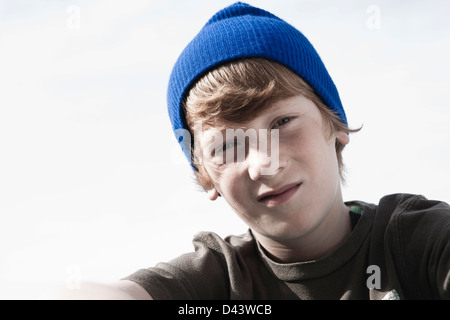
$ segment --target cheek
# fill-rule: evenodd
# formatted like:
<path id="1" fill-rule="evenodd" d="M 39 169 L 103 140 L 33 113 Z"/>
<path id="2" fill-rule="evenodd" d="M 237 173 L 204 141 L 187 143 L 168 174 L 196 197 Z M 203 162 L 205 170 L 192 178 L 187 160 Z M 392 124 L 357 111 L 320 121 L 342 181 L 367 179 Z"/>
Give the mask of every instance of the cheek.
<path id="1" fill-rule="evenodd" d="M 339 171 L 337 157 L 334 143 L 329 142 L 324 140 L 323 142 L 318 145 L 314 146 L 312 154 L 314 153 L 310 161 L 311 165 L 314 166 L 313 171 L 316 177 L 317 182 L 323 189 L 329 188 L 334 190 L 339 182 Z"/>
<path id="2" fill-rule="evenodd" d="M 289 161 L 292 160 L 300 165 L 300 170 L 304 170 L 317 175 L 323 174 L 328 175 L 337 168 L 337 158 L 334 143 L 332 139 L 327 139 L 320 130 L 313 128 L 305 128 L 305 130 L 300 130 L 284 136 L 280 140 L 280 153 L 281 159 Z"/>
<path id="3" fill-rule="evenodd" d="M 311 159 L 314 158 L 315 153 L 318 146 L 317 143 L 311 135 L 312 134 L 308 134 L 307 130 L 297 130 L 287 133 L 283 134 L 280 138 L 280 155 L 281 159 L 290 160 L 294 160 L 301 163 L 304 166 L 311 162 Z"/>
<path id="4" fill-rule="evenodd" d="M 239 169 L 237 165 L 221 165 L 223 166 L 205 164 L 205 168 L 211 178 L 214 185 L 217 190 L 222 196 L 227 197 L 235 197 L 243 192 L 239 191 L 243 188 L 244 184 L 241 177 Z"/>
<path id="5" fill-rule="evenodd" d="M 228 168 L 221 173 L 220 178 L 215 181 L 216 188 L 223 198 L 233 210 L 236 213 L 246 222 L 250 222 L 248 219 L 253 211 L 253 209 L 256 204 L 251 202 L 252 197 L 249 190 L 251 190 L 248 180 L 241 175 L 238 170 L 231 170 Z"/>

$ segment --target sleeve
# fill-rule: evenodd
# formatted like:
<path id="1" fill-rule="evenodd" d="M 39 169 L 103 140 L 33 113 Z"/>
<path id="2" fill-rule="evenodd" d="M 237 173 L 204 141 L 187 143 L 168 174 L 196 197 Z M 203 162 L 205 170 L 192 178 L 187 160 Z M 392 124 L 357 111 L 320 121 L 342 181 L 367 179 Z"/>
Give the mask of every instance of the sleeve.
<path id="1" fill-rule="evenodd" d="M 450 300 L 450 226 L 447 224 L 446 228 L 442 232 L 440 237 L 436 244 L 435 248 L 431 255 L 430 260 L 430 280 L 434 285 L 437 291 L 439 298 L 447 300 Z"/>
<path id="2" fill-rule="evenodd" d="M 409 299 L 450 299 L 450 207 L 447 203 L 438 201 L 428 200 L 422 197 L 418 197 L 405 204 L 403 212 L 397 216 L 396 227 L 398 234 L 397 251 L 399 274 L 402 279 L 402 284 L 409 293 Z"/>
<path id="3" fill-rule="evenodd" d="M 193 242 L 195 251 L 180 256 L 166 263 L 160 263 L 153 267 L 139 270 L 123 279 L 134 281 L 140 285 L 156 300 L 209 300 L 223 300 L 239 298 L 248 298 L 252 296 L 252 273 L 249 269 L 248 260 L 252 260 L 252 255 L 254 244 L 248 236 L 222 239 L 216 234 L 209 232 L 201 232 L 194 237 Z"/>

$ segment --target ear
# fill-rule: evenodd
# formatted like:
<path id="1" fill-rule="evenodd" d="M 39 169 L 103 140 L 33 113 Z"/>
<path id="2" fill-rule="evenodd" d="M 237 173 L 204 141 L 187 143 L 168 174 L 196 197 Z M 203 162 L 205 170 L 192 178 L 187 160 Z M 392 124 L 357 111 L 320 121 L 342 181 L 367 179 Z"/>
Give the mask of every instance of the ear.
<path id="1" fill-rule="evenodd" d="M 207 191 L 208 198 L 212 201 L 216 200 L 219 196 L 219 193 L 215 188 Z"/>
<path id="2" fill-rule="evenodd" d="M 336 139 L 344 146 L 348 144 L 350 140 L 349 138 L 349 134 L 343 131 L 337 131 L 336 135 Z"/>

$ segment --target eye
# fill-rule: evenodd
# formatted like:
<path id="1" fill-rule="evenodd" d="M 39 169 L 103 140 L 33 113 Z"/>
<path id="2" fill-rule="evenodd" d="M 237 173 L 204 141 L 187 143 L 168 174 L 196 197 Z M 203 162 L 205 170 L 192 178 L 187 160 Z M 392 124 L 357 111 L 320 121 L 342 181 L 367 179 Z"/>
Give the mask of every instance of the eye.
<path id="1" fill-rule="evenodd" d="M 214 150 L 214 154 L 217 155 L 223 155 L 223 154 L 226 150 L 231 149 L 237 147 L 238 144 L 237 141 L 233 140 L 234 141 L 228 141 L 224 143 L 220 146 L 219 146 Z"/>
<path id="2" fill-rule="evenodd" d="M 290 121 L 291 121 L 292 118 L 290 117 L 286 117 L 282 118 L 276 121 L 275 126 L 276 128 L 276 126 L 280 126 L 284 125 Z"/>
<path id="3" fill-rule="evenodd" d="M 222 145 L 222 151 L 224 151 L 228 149 L 233 148 L 235 147 L 236 143 L 235 141 L 229 141 L 231 142 L 227 142 Z"/>

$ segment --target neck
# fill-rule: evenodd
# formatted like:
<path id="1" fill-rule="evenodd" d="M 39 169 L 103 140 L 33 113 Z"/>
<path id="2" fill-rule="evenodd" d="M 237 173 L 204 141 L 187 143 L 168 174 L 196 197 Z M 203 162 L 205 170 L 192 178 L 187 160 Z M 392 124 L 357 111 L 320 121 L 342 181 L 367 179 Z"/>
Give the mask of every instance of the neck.
<path id="1" fill-rule="evenodd" d="M 255 238 L 259 241 L 269 258 L 280 263 L 286 263 L 303 262 L 317 260 L 323 258 L 331 253 L 345 241 L 351 233 L 351 224 L 349 212 L 350 208 L 342 204 L 332 209 L 325 219 L 313 230 L 307 234 L 295 239 L 284 240 L 272 239 L 257 233 L 255 234 Z"/>

